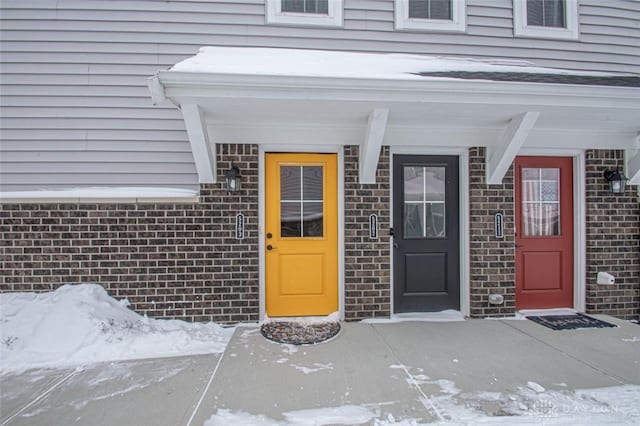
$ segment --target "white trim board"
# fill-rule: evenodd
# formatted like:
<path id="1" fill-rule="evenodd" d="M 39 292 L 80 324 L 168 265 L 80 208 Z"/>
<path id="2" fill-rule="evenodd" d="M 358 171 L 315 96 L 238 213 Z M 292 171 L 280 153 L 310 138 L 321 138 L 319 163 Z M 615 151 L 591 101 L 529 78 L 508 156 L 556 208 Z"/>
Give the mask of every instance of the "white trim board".
<path id="1" fill-rule="evenodd" d="M 427 19 L 413 18 L 409 17 L 409 4 L 408 0 L 395 0 L 395 30 L 415 30 L 447 32 L 466 32 L 466 0 L 452 0 L 450 4 L 451 8 L 451 19 Z"/>
<path id="2" fill-rule="evenodd" d="M 340 27 L 343 25 L 343 0 L 330 0 L 328 3 L 328 14 L 322 14 L 310 13 L 300 12 L 302 13 L 282 11 L 282 0 L 266 0 L 266 24 L 273 24 L 309 26 Z"/>
<path id="3" fill-rule="evenodd" d="M 526 0 L 513 0 L 513 17 L 514 35 L 517 37 L 523 37 L 557 39 L 575 40 L 579 39 L 578 8 L 577 0 L 564 0 L 564 13 L 565 27 L 549 27 L 528 25 L 528 21 Z"/>

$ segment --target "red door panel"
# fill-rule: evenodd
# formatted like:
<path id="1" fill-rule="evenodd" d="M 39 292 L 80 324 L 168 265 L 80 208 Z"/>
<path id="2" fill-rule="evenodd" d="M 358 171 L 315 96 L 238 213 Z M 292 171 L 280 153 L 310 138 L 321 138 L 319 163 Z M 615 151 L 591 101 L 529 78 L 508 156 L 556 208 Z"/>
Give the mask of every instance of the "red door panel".
<path id="1" fill-rule="evenodd" d="M 516 309 L 540 309 L 564 307 L 573 307 L 573 160 L 569 157 L 524 157 L 516 157 L 515 166 L 516 273 Z"/>

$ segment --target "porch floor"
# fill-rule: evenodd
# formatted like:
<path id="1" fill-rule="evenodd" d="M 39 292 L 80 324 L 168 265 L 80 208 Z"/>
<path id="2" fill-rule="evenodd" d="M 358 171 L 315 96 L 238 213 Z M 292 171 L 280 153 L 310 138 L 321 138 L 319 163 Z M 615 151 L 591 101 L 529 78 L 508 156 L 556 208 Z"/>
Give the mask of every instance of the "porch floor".
<path id="1" fill-rule="evenodd" d="M 297 347 L 273 343 L 263 338 L 257 327 L 238 327 L 224 354 L 90 365 L 82 370 L 34 370 L 18 375 L 2 375 L 0 425 L 84 424 L 155 425 L 251 424 L 391 424 L 405 420 L 409 424 L 428 422 L 477 423 L 484 415 L 501 424 L 517 424 L 515 415 L 527 421 L 538 415 L 553 416 L 584 415 L 632 424 L 640 421 L 640 411 L 624 412 L 629 407 L 640 407 L 640 355 L 640 325 L 605 316 L 596 316 L 620 326 L 616 328 L 554 331 L 526 320 L 468 320 L 461 322 L 346 323 L 335 339 L 319 345 Z M 622 406 L 606 405 L 579 394 L 597 388 L 617 389 Z"/>

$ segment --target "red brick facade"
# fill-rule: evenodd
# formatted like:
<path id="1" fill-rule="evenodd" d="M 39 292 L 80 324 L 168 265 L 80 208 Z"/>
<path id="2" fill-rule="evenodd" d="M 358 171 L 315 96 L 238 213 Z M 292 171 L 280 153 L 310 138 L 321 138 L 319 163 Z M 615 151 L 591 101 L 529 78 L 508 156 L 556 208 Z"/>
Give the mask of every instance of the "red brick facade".
<path id="1" fill-rule="evenodd" d="M 128 298 L 134 310 L 149 316 L 220 322 L 256 321 L 259 315 L 258 194 L 258 145 L 218 145 L 218 184 L 201 185 L 200 202 L 180 204 L 4 204 L 0 206 L 1 228 L 0 291 L 47 291 L 66 283 L 99 282 L 116 298 Z M 636 187 L 630 187 L 624 195 L 609 195 L 602 174 L 604 170 L 622 166 L 622 151 L 594 150 L 586 153 L 587 294 L 586 301 L 587 311 L 610 314 L 624 318 L 637 318 L 640 313 L 640 210 Z M 344 150 L 344 285 L 345 317 L 350 320 L 389 315 L 391 310 L 390 227 L 390 156 L 388 146 L 383 149 L 379 160 L 376 184 L 362 185 L 358 183 L 358 147 L 348 145 Z M 513 315 L 515 308 L 515 291 L 513 175 L 510 169 L 501 185 L 485 185 L 485 148 L 470 148 L 469 155 L 470 310 L 473 317 Z M 224 187 L 224 173 L 234 163 L 242 172 L 242 190 L 236 194 L 228 194 Z M 503 240 L 494 239 L 494 214 L 499 211 L 505 215 L 505 236 Z M 247 220 L 245 240 L 235 240 L 235 216 L 242 212 Z M 368 220 L 370 213 L 379 215 L 379 235 L 377 241 L 369 238 Z M 596 285 L 596 275 L 601 270 L 617 276 L 614 286 Z M 488 303 L 488 294 L 503 294 L 505 303 L 495 306 Z"/>

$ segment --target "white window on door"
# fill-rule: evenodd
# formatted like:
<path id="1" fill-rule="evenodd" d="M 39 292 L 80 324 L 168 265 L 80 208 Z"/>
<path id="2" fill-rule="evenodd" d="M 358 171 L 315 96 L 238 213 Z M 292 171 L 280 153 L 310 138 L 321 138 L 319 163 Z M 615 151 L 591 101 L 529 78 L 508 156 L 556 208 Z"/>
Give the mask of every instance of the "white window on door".
<path id="1" fill-rule="evenodd" d="M 521 37 L 547 38 L 562 39 L 578 39 L 578 11 L 577 0 L 513 0 L 514 14 L 514 35 Z"/>
<path id="2" fill-rule="evenodd" d="M 433 166 L 404 166 L 404 192 L 403 196 L 404 204 L 404 238 L 446 238 L 446 204 L 445 193 L 446 171 L 445 167 Z"/>
<path id="3" fill-rule="evenodd" d="M 343 0 L 266 0 L 266 13 L 267 23 L 272 24 L 297 25 L 328 26 L 342 26 L 343 14 Z"/>
<path id="4" fill-rule="evenodd" d="M 456 32 L 464 32 L 466 29 L 466 21 L 465 0 L 395 0 L 395 29 Z"/>
<path id="5" fill-rule="evenodd" d="M 524 167 L 521 172 L 522 186 L 522 204 L 521 208 L 522 216 L 522 224 L 523 230 L 522 234 L 524 237 L 537 236 L 554 236 L 561 235 L 560 231 L 560 169 L 556 168 L 528 168 Z"/>

